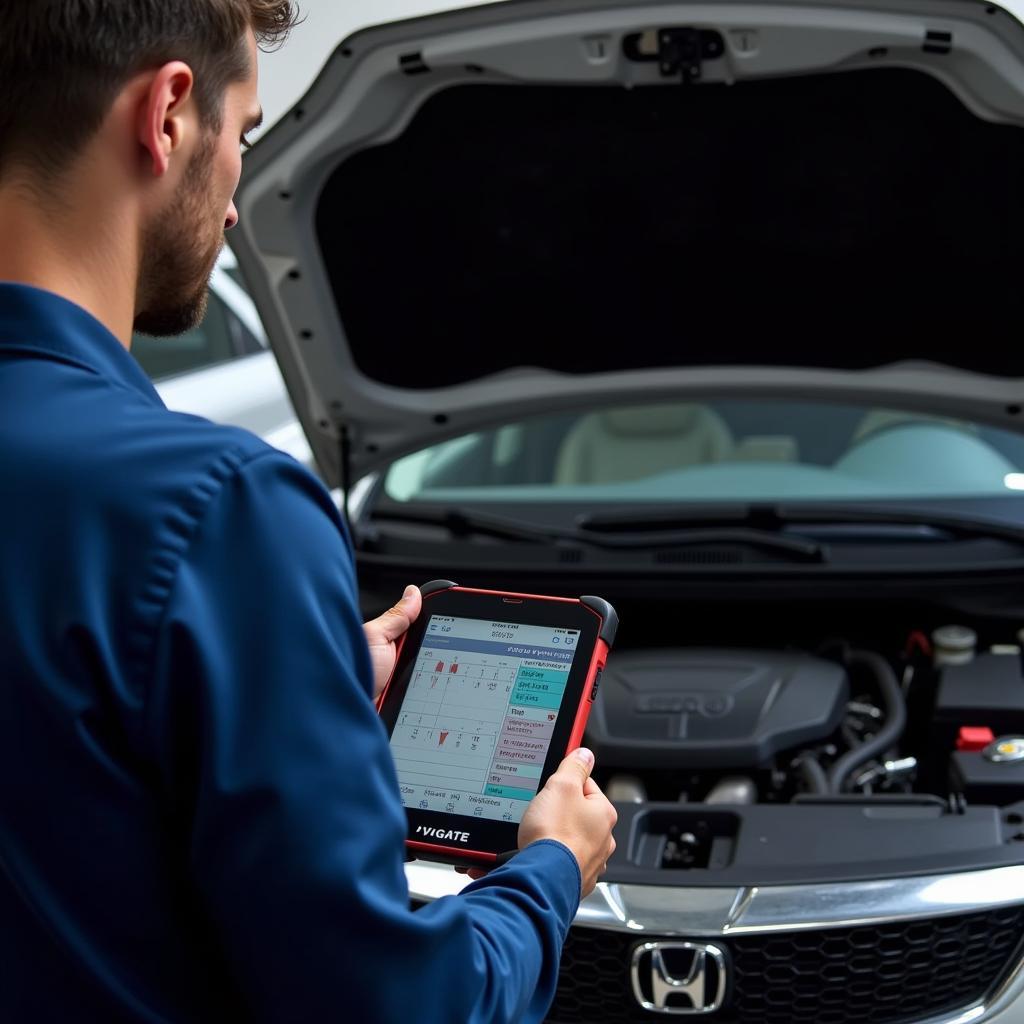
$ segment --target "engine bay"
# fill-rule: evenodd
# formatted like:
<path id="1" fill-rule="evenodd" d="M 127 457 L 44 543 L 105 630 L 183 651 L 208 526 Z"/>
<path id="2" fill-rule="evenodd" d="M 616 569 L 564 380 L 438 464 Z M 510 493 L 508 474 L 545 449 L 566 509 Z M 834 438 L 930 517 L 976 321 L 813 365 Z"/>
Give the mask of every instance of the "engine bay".
<path id="1" fill-rule="evenodd" d="M 610 883 L 697 888 L 806 885 L 953 874 L 1019 864 L 1024 850 L 1024 603 L 1020 601 L 1019 569 L 967 573 L 897 564 L 890 553 L 891 572 L 831 575 L 801 570 L 645 569 L 634 574 L 593 573 L 460 567 L 460 584 L 568 596 L 598 592 L 618 609 L 620 629 L 599 686 L 584 741 L 597 755 L 593 776 L 618 809 L 617 846 L 603 879 Z M 363 555 L 360 567 L 367 618 L 388 607 L 408 576 L 407 560 Z M 422 578 L 443 576 L 442 566 L 424 563 Z"/>
<path id="2" fill-rule="evenodd" d="M 815 650 L 726 647 L 626 649 L 609 658 L 585 740 L 597 754 L 598 780 L 620 811 L 620 851 L 613 860 L 621 878 L 686 870 L 690 875 L 741 876 L 756 864 L 761 883 L 874 874 L 884 862 L 887 873 L 919 873 L 927 866 L 965 858 L 971 865 L 1018 855 L 1024 832 L 1024 658 L 1017 642 L 985 643 L 970 626 L 954 623 L 928 630 L 909 629 L 902 650 L 869 650 L 832 637 Z"/>

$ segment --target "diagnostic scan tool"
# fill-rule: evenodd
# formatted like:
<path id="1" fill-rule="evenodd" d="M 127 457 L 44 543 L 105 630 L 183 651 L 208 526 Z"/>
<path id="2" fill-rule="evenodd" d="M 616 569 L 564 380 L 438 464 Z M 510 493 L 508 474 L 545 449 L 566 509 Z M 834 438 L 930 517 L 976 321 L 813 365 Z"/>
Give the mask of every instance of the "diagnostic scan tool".
<path id="1" fill-rule="evenodd" d="M 393 673 L 377 704 L 387 730 L 409 825 L 407 845 L 416 857 L 484 867 L 495 866 L 516 851 L 518 827 L 528 804 L 569 751 L 579 746 L 617 627 L 617 615 L 609 603 L 597 597 L 563 598 L 464 588 L 443 580 L 423 585 L 423 611 L 403 639 Z"/>

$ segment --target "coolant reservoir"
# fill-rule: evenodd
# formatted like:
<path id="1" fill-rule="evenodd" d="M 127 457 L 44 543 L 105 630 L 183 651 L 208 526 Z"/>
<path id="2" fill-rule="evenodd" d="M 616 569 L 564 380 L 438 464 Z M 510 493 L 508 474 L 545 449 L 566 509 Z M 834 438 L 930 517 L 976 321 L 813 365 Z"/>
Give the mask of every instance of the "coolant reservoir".
<path id="1" fill-rule="evenodd" d="M 977 644 L 977 633 L 968 627 L 959 625 L 947 625 L 937 629 L 932 633 L 933 655 L 934 666 L 938 668 L 948 665 L 962 665 L 973 661 Z"/>

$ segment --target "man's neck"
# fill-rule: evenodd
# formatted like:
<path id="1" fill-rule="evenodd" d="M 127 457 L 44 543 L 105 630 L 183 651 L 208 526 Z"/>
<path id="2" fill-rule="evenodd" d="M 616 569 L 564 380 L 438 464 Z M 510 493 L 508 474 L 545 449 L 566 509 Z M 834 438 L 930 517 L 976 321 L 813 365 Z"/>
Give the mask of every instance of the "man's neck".
<path id="1" fill-rule="evenodd" d="M 136 294 L 137 240 L 128 217 L 102 200 L 103 190 L 90 188 L 87 179 L 75 196 L 63 195 L 49 207 L 42 190 L 30 189 L 13 182 L 0 187 L 0 280 L 34 286 L 54 293 L 82 307 L 109 329 L 126 348 L 130 346 Z"/>

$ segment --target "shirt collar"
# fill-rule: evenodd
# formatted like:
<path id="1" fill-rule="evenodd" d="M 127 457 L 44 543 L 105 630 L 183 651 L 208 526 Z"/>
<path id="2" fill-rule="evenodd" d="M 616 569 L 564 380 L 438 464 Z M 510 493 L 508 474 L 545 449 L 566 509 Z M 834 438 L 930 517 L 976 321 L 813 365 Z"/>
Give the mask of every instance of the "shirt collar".
<path id="1" fill-rule="evenodd" d="M 157 404 L 163 404 L 152 384 L 137 362 L 111 332 L 85 309 L 56 294 L 30 286 L 0 281 L 0 350 L 15 351 L 46 355 L 85 367 L 108 379 L 124 384 Z"/>

